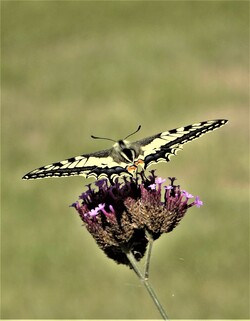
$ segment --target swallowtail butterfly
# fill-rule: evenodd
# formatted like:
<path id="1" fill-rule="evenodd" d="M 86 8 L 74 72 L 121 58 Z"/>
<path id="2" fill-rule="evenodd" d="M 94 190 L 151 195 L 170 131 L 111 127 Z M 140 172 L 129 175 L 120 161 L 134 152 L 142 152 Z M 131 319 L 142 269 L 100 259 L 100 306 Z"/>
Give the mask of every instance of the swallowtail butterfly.
<path id="1" fill-rule="evenodd" d="M 182 145 L 197 138 L 226 124 L 228 120 L 222 119 L 210 120 L 201 122 L 160 133 L 134 142 L 130 142 L 126 140 L 130 135 L 123 140 L 118 140 L 111 149 L 104 150 L 88 154 L 85 154 L 60 161 L 38 168 L 24 175 L 23 179 L 35 179 L 51 177 L 64 177 L 68 176 L 81 175 L 87 178 L 92 177 L 96 178 L 105 177 L 112 181 L 118 176 L 128 175 L 132 176 L 140 165 L 144 170 L 151 165 L 160 162 L 169 162 L 171 156 L 176 154 L 178 150 L 182 149 Z M 95 139 L 100 137 L 91 136 Z M 136 132 L 141 128 L 139 127 Z"/>

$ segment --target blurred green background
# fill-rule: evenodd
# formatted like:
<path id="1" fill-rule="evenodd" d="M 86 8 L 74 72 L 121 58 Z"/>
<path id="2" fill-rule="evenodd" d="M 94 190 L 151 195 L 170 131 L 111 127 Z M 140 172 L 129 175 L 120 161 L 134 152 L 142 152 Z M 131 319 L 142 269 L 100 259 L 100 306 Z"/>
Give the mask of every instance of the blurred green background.
<path id="1" fill-rule="evenodd" d="M 208 119 L 225 118 L 230 120 L 226 126 L 188 145 L 170 163 L 157 165 L 157 172 L 161 177 L 176 176 L 181 186 L 204 201 L 202 209 L 192 208 L 179 227 L 169 234 L 161 237 L 154 245 L 150 276 L 151 282 L 171 319 L 218 319 L 249 318 L 249 264 L 248 150 L 249 66 L 249 2 L 243 1 L 112 2 L 64 1 L 2 1 L 2 251 L 2 318 L 23 319 L 89 319 L 93 318 L 110 319 L 160 318 L 148 295 L 131 270 L 106 258 L 85 229 L 75 211 L 68 207 L 84 191 L 87 181 L 80 177 L 29 181 L 22 181 L 20 177 L 34 168 L 69 157 L 110 147 L 110 141 L 91 141 L 90 134 L 119 138 L 126 136 L 141 124 L 142 128 L 135 140 L 166 130 Z"/>

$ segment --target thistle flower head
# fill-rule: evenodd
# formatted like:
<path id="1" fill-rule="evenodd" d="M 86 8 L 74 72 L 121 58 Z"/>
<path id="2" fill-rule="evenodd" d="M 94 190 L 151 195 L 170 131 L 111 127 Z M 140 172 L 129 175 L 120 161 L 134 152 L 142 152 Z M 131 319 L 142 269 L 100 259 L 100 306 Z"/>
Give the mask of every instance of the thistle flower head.
<path id="1" fill-rule="evenodd" d="M 179 185 L 175 185 L 176 178 L 169 178 L 169 184 L 166 184 L 166 180 L 156 176 L 155 171 L 151 171 L 151 173 L 148 177 L 142 172 L 137 174 L 135 178 L 124 178 L 122 182 L 117 180 L 113 184 L 109 184 L 109 181 L 105 179 L 100 180 L 95 183 L 96 187 L 94 189 L 91 184 L 87 185 L 87 189 L 72 206 L 76 209 L 79 215 L 87 229 L 92 235 L 101 249 L 105 252 L 107 256 L 113 259 L 118 263 L 126 264 L 130 266 L 126 253 L 132 252 L 138 262 L 144 256 L 148 243 L 147 232 L 155 240 L 161 236 L 161 234 L 170 232 L 177 226 L 189 208 L 195 205 L 199 207 L 203 204 L 197 196 L 193 202 L 189 201 L 194 196 L 183 190 L 181 190 Z"/>

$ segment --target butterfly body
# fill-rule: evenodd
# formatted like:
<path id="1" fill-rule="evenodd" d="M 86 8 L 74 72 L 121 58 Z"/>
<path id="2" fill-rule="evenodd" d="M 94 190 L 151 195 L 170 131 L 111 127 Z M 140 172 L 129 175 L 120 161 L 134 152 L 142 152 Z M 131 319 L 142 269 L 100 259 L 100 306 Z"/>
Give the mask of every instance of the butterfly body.
<path id="1" fill-rule="evenodd" d="M 139 166 L 145 169 L 151 165 L 160 162 L 165 162 L 169 161 L 171 156 L 176 154 L 176 152 L 182 148 L 182 145 L 197 138 L 210 131 L 212 131 L 226 124 L 227 120 L 220 119 L 214 120 L 206 121 L 166 131 L 138 141 L 132 142 L 125 140 L 118 140 L 111 149 L 100 151 L 94 153 L 81 155 L 38 168 L 26 174 L 22 179 L 34 179 L 50 177 L 60 177 L 80 175 L 87 177 L 94 177 L 98 179 L 101 177 L 106 177 L 111 181 L 118 176 L 131 175 L 136 171 Z"/>

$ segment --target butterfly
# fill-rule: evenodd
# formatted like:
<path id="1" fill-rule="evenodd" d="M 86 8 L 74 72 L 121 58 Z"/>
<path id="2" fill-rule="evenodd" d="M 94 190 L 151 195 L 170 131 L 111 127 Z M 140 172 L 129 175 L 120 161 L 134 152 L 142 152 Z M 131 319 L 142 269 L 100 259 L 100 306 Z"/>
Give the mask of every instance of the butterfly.
<path id="1" fill-rule="evenodd" d="M 169 162 L 171 156 L 176 154 L 178 150 L 182 149 L 182 145 L 197 138 L 226 124 L 228 120 L 222 119 L 205 121 L 159 133 L 155 135 L 134 142 L 130 142 L 126 139 L 140 130 L 140 125 L 134 133 L 128 135 L 125 139 L 116 141 L 108 138 L 107 139 L 115 142 L 112 148 L 96 152 L 73 157 L 44 166 L 35 169 L 23 176 L 23 179 L 38 179 L 52 177 L 63 177 L 81 175 L 87 178 L 92 177 L 98 179 L 102 177 L 108 178 L 111 182 L 117 177 L 127 175 L 131 176 L 137 171 L 138 167 L 142 167 L 142 169 L 146 169 L 153 164 L 160 162 Z M 92 138 L 102 138 L 100 137 L 92 136 Z"/>

